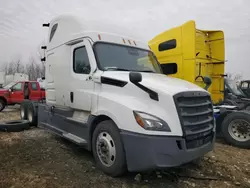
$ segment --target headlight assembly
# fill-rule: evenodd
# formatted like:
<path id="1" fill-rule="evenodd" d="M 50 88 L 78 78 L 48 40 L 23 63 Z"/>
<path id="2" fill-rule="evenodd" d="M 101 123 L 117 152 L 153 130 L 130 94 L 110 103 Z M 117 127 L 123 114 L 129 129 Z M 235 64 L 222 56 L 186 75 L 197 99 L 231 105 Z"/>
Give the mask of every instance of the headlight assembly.
<path id="1" fill-rule="evenodd" d="M 135 118 L 137 123 L 143 128 L 147 130 L 158 131 L 162 131 L 171 132 L 171 130 L 166 122 L 159 118 L 155 116 L 148 114 L 144 112 L 133 111 L 134 115 Z"/>

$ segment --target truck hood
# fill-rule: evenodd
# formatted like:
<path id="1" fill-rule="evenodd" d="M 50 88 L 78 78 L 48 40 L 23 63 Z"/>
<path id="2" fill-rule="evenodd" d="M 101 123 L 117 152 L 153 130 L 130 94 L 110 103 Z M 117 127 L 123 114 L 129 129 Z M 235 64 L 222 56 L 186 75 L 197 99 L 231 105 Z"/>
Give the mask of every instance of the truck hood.
<path id="1" fill-rule="evenodd" d="M 169 93 L 167 94 L 173 95 L 177 94 L 177 93 L 189 90 L 198 91 L 207 91 L 192 83 L 179 79 L 167 76 L 163 74 L 149 73 L 141 73 L 142 75 L 142 80 L 141 84 L 155 91 L 159 91 L 165 93 Z M 124 81 L 129 82 L 129 72 L 119 71 L 107 71 L 103 72 L 102 76 L 115 79 Z"/>
<path id="2" fill-rule="evenodd" d="M 0 93 L 8 92 L 8 89 L 2 88 L 0 88 Z"/>

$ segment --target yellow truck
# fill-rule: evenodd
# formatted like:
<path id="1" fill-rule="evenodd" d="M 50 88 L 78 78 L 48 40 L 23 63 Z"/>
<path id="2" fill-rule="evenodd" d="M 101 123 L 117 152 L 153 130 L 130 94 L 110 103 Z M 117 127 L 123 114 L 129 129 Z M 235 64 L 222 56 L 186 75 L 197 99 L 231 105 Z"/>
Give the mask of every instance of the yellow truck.
<path id="1" fill-rule="evenodd" d="M 212 83 L 208 90 L 211 94 L 212 99 L 214 104 L 219 103 L 224 100 L 224 64 L 225 60 L 224 35 L 223 31 L 217 30 L 201 30 L 196 28 L 195 21 L 191 20 L 182 25 L 163 32 L 158 35 L 148 42 L 149 46 L 156 56 L 162 68 L 164 73 L 177 78 L 183 79 L 196 84 L 204 88 L 205 86 L 204 77 L 210 77 Z"/>

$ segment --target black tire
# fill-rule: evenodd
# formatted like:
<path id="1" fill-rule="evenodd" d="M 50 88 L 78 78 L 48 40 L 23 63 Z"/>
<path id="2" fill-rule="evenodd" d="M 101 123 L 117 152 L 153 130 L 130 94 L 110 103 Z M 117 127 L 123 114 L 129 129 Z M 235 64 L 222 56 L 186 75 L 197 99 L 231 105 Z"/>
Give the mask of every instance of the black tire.
<path id="1" fill-rule="evenodd" d="M 22 120 L 27 120 L 27 109 L 29 102 L 29 100 L 24 100 L 20 105 L 20 116 Z"/>
<path id="2" fill-rule="evenodd" d="M 0 100 L 0 112 L 3 111 L 6 105 L 5 101 L 1 99 Z"/>
<path id="3" fill-rule="evenodd" d="M 0 131 L 9 132 L 18 132 L 29 129 L 30 128 L 29 123 L 27 120 L 12 120 L 14 121 L 9 121 L 2 123 L 0 123 Z"/>
<path id="4" fill-rule="evenodd" d="M 37 113 L 37 109 L 35 103 L 31 102 L 30 101 L 27 105 L 27 118 L 30 123 L 31 126 L 37 126 L 38 122 Z"/>
<path id="5" fill-rule="evenodd" d="M 119 131 L 116 125 L 113 121 L 109 120 L 106 120 L 99 123 L 94 131 L 92 141 L 92 148 L 94 159 L 95 159 L 97 168 L 98 168 L 106 174 L 113 177 L 117 177 L 123 175 L 126 171 L 127 170 L 126 165 L 126 160 L 124 148 Z M 116 151 L 116 156 L 113 164 L 109 167 L 105 166 L 98 157 L 96 144 L 98 136 L 101 132 L 107 132 L 112 138 L 113 139 Z"/>
<path id="6" fill-rule="evenodd" d="M 221 129 L 223 137 L 227 143 L 228 143 L 236 147 L 242 148 L 245 149 L 250 149 L 250 139 L 249 139 L 245 141 L 240 141 L 235 138 L 233 138 L 229 132 L 230 127 L 230 123 L 233 123 L 233 121 L 242 120 L 246 121 L 250 126 L 250 112 L 246 111 L 239 111 L 237 112 L 233 112 L 227 115 L 224 119 L 221 125 Z M 249 137 L 250 136 L 249 134 L 249 130 L 248 133 Z"/>

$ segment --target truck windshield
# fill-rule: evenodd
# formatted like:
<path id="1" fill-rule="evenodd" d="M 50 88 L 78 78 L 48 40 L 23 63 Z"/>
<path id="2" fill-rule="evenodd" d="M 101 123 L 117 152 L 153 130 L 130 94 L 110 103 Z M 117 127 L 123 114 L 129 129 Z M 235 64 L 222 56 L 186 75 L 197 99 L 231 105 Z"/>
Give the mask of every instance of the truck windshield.
<path id="1" fill-rule="evenodd" d="M 112 70 L 129 71 L 148 72 L 161 73 L 161 69 L 157 61 L 152 52 L 146 50 L 120 45 L 107 43 L 103 43 L 99 42 L 100 43 L 95 44 L 95 50 L 97 58 L 98 63 L 98 67 L 102 70 Z"/>
<path id="2" fill-rule="evenodd" d="M 240 96 L 244 96 L 244 93 L 238 88 L 240 87 L 238 87 L 236 82 L 232 80 L 227 80 L 228 87 L 230 87 L 231 91 L 232 89 L 233 94 Z"/>

